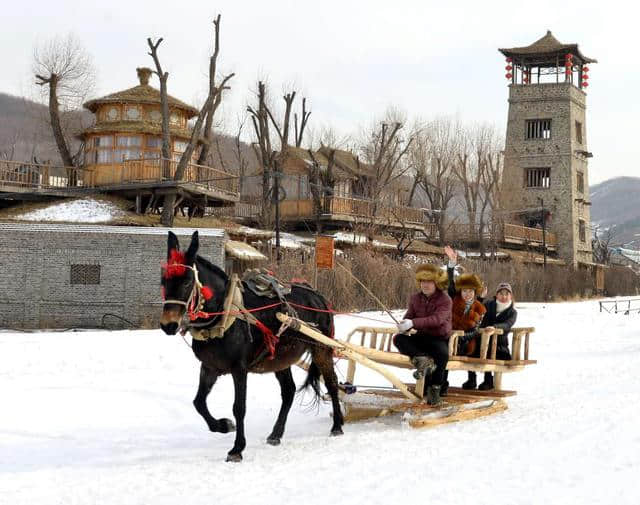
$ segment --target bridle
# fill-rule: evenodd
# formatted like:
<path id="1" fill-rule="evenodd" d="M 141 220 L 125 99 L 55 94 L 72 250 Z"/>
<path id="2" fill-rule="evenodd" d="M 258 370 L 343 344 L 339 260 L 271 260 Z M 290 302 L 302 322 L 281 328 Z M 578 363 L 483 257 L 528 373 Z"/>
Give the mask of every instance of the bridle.
<path id="1" fill-rule="evenodd" d="M 203 310 L 206 299 L 203 293 L 203 284 L 200 282 L 197 268 L 195 263 L 191 265 L 175 263 L 171 266 L 176 266 L 183 267 L 192 271 L 194 276 L 192 289 L 188 298 L 186 301 L 175 299 L 165 299 L 163 302 L 163 310 L 166 305 L 179 305 L 185 308 L 183 319 L 188 318 L 191 326 L 194 326 L 193 322 Z M 198 326 L 211 324 L 207 321 L 206 323 L 196 325 Z"/>

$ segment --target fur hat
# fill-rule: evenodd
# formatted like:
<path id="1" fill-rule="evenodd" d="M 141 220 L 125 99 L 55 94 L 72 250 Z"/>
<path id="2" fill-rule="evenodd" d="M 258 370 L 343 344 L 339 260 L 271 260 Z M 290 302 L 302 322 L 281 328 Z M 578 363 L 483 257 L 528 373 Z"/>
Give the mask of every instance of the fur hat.
<path id="1" fill-rule="evenodd" d="M 481 279 L 477 275 L 473 274 L 461 274 L 455 281 L 455 285 L 456 291 L 460 291 L 463 289 L 473 289 L 477 295 L 481 295 L 483 287 Z"/>
<path id="2" fill-rule="evenodd" d="M 417 289 L 420 289 L 420 281 L 434 281 L 438 289 L 443 290 L 447 288 L 448 282 L 447 273 L 436 265 L 430 264 L 423 264 L 417 267 L 415 276 Z"/>

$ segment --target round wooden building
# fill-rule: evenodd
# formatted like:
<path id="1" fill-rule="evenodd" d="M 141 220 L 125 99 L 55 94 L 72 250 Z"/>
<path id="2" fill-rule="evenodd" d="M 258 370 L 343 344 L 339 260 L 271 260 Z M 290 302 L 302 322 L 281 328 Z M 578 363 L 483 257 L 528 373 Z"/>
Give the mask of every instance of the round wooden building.
<path id="1" fill-rule="evenodd" d="M 85 159 L 84 168 L 92 172 L 90 176 L 92 185 L 101 185 L 122 182 L 133 177 L 137 180 L 152 178 L 152 167 L 160 167 L 160 161 L 162 144 L 161 131 L 162 118 L 160 91 L 149 85 L 149 81 L 152 71 L 148 68 L 137 68 L 140 85 L 85 102 L 84 107 L 96 115 L 96 124 L 85 130 L 82 135 L 85 145 Z M 191 134 L 188 124 L 189 119 L 197 115 L 197 109 L 169 95 L 169 118 L 171 137 L 171 158 L 174 162 L 179 160 L 186 147 Z M 127 172 L 143 170 L 145 166 L 148 173 L 128 174 Z M 149 160 L 145 163 L 126 163 L 135 160 Z"/>
<path id="2" fill-rule="evenodd" d="M 84 130 L 81 135 L 85 145 L 82 184 L 91 187 L 99 186 L 106 191 L 118 192 L 127 197 L 135 197 L 139 201 L 151 199 L 165 191 L 175 187 L 183 199 L 196 202 L 200 205 L 229 205 L 238 200 L 237 178 L 227 172 L 208 166 L 195 164 L 200 152 L 199 146 L 194 151 L 181 180 L 174 180 L 177 165 L 186 149 L 192 133 L 188 121 L 199 113 L 197 109 L 169 95 L 170 159 L 162 159 L 162 119 L 160 91 L 148 84 L 153 71 L 148 68 L 137 68 L 140 85 L 85 102 L 84 107 L 95 114 L 96 121 L 93 126 Z M 205 138 L 198 142 L 206 142 Z"/>

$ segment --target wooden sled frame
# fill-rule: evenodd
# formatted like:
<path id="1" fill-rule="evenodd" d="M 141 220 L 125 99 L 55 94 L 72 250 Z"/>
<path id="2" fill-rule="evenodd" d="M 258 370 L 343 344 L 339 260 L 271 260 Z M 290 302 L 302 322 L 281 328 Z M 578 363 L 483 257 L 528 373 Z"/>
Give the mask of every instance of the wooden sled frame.
<path id="1" fill-rule="evenodd" d="M 402 412 L 404 420 L 412 427 L 428 427 L 491 415 L 507 409 L 507 404 L 501 397 L 516 393 L 499 391 L 483 392 L 458 390 L 452 387 L 444 405 L 435 407 L 427 405 L 422 399 L 424 384 L 422 380 L 414 384 L 406 384 L 388 369 L 385 365 L 403 368 L 414 368 L 407 356 L 391 351 L 392 336 L 397 332 L 392 327 L 359 327 L 352 331 L 344 341 L 330 338 L 295 318 L 278 312 L 277 317 L 283 324 L 332 348 L 336 356 L 348 359 L 347 381 L 353 383 L 357 364 L 365 366 L 384 376 L 396 390 L 383 392 L 365 390 L 360 393 L 360 402 L 354 400 L 356 395 L 341 394 L 345 412 L 345 420 L 352 421 Z M 450 360 L 447 369 L 456 370 L 489 371 L 499 374 L 520 370 L 527 364 L 534 364 L 535 360 L 528 360 L 529 348 L 529 336 L 534 328 L 515 328 L 512 344 L 514 360 L 496 360 L 497 336 L 502 330 L 485 330 L 481 337 L 481 358 L 469 358 L 452 354 L 457 347 L 457 337 L 463 333 L 455 331 L 449 343 Z M 361 335 L 360 345 L 349 342 L 359 331 Z M 523 337 L 525 345 L 525 360 L 519 359 Z M 364 346 L 367 335 L 369 339 L 369 346 Z M 493 359 L 486 359 L 487 352 Z"/>
<path id="2" fill-rule="evenodd" d="M 462 370 L 478 372 L 494 372 L 494 392 L 502 392 L 501 396 L 510 396 L 516 393 L 512 391 L 502 391 L 502 374 L 524 370 L 525 366 L 537 363 L 537 361 L 529 359 L 530 336 L 536 329 L 532 327 L 518 327 L 511 329 L 511 360 L 500 360 L 496 359 L 498 336 L 504 333 L 499 329 L 481 329 L 480 334 L 480 357 L 476 358 L 457 355 L 458 338 L 463 335 L 463 331 L 454 331 L 449 339 L 449 359 L 446 370 Z M 364 326 L 353 329 L 346 337 L 346 344 L 356 345 L 355 350 L 361 353 L 377 363 L 403 368 L 413 368 L 409 358 L 397 352 L 391 350 L 392 338 L 398 331 L 392 327 L 374 327 Z M 347 381 L 354 385 L 356 362 L 350 360 L 347 375 Z M 415 390 L 421 398 L 424 387 L 423 381 L 418 381 Z M 360 344 L 351 344 L 351 340 L 357 338 L 359 332 Z M 368 336 L 369 346 L 365 345 Z"/>

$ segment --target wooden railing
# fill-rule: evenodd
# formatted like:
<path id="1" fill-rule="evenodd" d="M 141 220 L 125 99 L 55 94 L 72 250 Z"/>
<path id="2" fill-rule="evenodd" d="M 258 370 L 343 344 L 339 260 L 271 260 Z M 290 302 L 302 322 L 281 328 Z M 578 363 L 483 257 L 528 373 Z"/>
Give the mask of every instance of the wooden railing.
<path id="1" fill-rule="evenodd" d="M 534 228 L 511 224 L 503 224 L 502 240 L 515 242 L 528 243 L 543 244 L 543 239 L 547 246 L 557 246 L 556 234 L 546 231 L 543 238 L 543 231 L 542 229 Z"/>
<path id="2" fill-rule="evenodd" d="M 381 204 L 376 205 L 373 201 L 365 199 L 338 197 L 326 197 L 324 203 L 324 212 L 327 214 L 342 214 L 356 217 L 371 218 L 375 217 L 376 220 L 387 221 L 391 223 L 398 222 L 403 222 L 415 224 L 422 224 L 424 221 L 424 213 L 422 209 L 408 207 L 398 205 L 392 206 Z"/>
<path id="3" fill-rule="evenodd" d="M 105 177 L 105 171 L 101 168 L 95 170 L 96 174 L 100 173 L 100 185 L 120 183 L 160 182 L 174 179 L 177 167 L 179 162 L 174 160 L 158 159 L 137 159 L 124 161 L 121 166 L 113 166 L 112 171 L 112 177 Z M 204 165 L 188 164 L 185 169 L 181 182 L 194 183 L 212 189 L 220 190 L 235 195 L 238 191 L 238 177 L 230 173 Z"/>
<path id="4" fill-rule="evenodd" d="M 38 164 L 15 161 L 0 161 L 0 185 L 9 186 L 13 186 L 26 189 L 39 189 L 43 190 L 52 189 L 59 189 L 68 187 L 87 186 L 87 171 L 81 168 L 73 167 L 64 167 L 45 164 Z M 62 173 L 66 175 L 54 175 Z"/>

